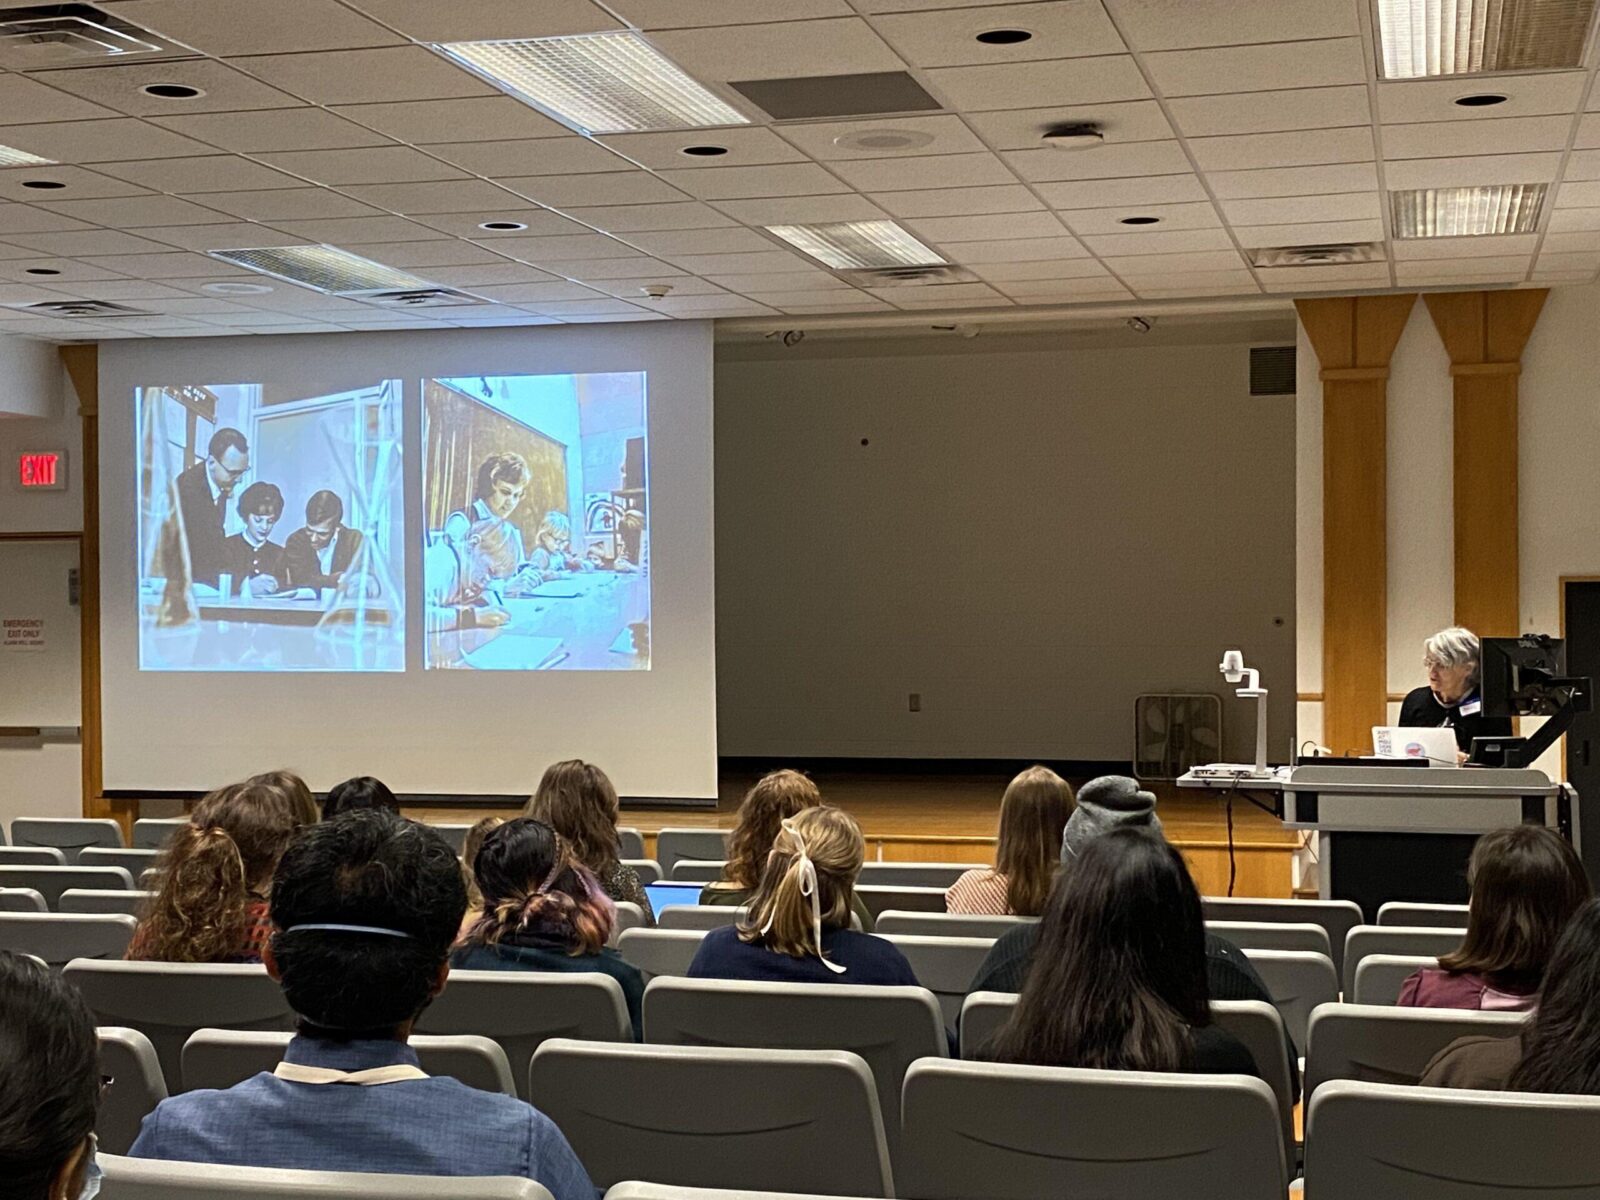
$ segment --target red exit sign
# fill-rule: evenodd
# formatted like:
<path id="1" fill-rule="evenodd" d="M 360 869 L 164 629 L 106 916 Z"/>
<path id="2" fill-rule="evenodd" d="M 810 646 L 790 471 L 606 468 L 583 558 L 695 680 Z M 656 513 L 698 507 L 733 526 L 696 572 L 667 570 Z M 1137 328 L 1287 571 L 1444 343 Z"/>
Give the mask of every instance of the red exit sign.
<path id="1" fill-rule="evenodd" d="M 41 452 L 21 452 L 18 457 L 18 477 L 21 488 L 37 490 L 63 490 L 66 486 L 65 455 L 58 451 Z"/>

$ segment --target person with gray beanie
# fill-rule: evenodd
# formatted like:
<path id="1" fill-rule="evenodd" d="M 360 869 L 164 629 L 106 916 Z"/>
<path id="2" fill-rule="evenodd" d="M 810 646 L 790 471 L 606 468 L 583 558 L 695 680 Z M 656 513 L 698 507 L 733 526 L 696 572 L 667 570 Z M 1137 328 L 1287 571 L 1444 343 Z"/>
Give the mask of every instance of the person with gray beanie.
<path id="1" fill-rule="evenodd" d="M 1140 787 L 1134 779 L 1117 774 L 1095 778 L 1077 790 L 1075 809 L 1064 828 L 1061 855 L 1062 866 L 1067 865 L 1090 840 L 1120 828 L 1146 829 L 1158 837 L 1162 836 L 1162 826 L 1155 813 L 1156 795 Z"/>

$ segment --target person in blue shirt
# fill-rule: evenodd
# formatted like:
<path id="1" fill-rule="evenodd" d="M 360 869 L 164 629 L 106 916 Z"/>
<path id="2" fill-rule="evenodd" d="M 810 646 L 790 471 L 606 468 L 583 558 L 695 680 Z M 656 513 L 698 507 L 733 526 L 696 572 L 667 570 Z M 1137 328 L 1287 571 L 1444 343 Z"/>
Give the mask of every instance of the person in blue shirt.
<path id="1" fill-rule="evenodd" d="M 466 908 L 465 886 L 454 851 L 438 833 L 384 810 L 358 810 L 307 829 L 280 861 L 272 886 L 273 937 L 263 958 L 299 1020 L 299 1030 L 274 1073 L 262 1073 L 227 1090 L 196 1090 L 164 1101 L 145 1119 L 131 1157 L 231 1165 L 440 1176 L 512 1176 L 536 1180 L 558 1200 L 596 1200 L 597 1190 L 564 1136 L 547 1117 L 523 1101 L 423 1073 L 407 1041 L 417 1016 L 446 985 L 449 952 Z"/>

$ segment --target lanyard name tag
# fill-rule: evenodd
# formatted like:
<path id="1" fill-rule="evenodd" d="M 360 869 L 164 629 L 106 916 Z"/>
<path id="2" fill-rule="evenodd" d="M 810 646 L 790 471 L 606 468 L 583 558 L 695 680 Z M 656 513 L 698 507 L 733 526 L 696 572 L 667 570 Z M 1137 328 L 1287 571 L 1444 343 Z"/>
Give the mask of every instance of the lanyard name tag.
<path id="1" fill-rule="evenodd" d="M 274 1076 L 293 1082 L 317 1085 L 340 1084 L 367 1087 L 428 1078 L 427 1072 L 409 1064 L 399 1064 L 350 1072 L 286 1062 L 280 1062 L 274 1070 Z"/>
<path id="2" fill-rule="evenodd" d="M 1482 706 L 1481 699 L 1475 699 L 1462 704 L 1459 708 L 1459 712 L 1462 716 L 1475 715 L 1481 712 Z"/>

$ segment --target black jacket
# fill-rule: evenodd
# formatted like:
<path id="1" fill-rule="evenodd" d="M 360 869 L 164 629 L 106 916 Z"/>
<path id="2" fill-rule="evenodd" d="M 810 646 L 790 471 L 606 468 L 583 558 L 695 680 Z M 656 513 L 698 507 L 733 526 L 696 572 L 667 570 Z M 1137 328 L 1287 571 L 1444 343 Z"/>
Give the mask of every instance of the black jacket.
<path id="1" fill-rule="evenodd" d="M 345 526 L 340 526 L 335 538 L 329 573 L 322 572 L 318 556 L 305 529 L 301 528 L 290 535 L 285 543 L 284 554 L 288 578 L 286 587 L 319 589 L 337 586 L 335 577 L 348 570 L 363 540 L 362 532 Z"/>
<path id="2" fill-rule="evenodd" d="M 203 460 L 192 465 L 178 476 L 176 486 L 189 550 L 192 579 L 215 586 L 220 572 L 226 569 L 224 545 L 224 516 L 214 500 L 206 477 L 207 463 Z"/>
<path id="3" fill-rule="evenodd" d="M 1461 709 L 1482 701 L 1476 691 L 1459 706 L 1445 706 L 1440 704 L 1429 687 L 1425 685 L 1409 692 L 1402 702 L 1399 720 L 1400 727 L 1419 728 L 1449 727 L 1454 730 L 1458 747 L 1461 751 L 1470 752 L 1474 737 L 1507 737 L 1512 735 L 1513 727 L 1510 718 L 1486 717 L 1479 711 L 1463 714 Z"/>

